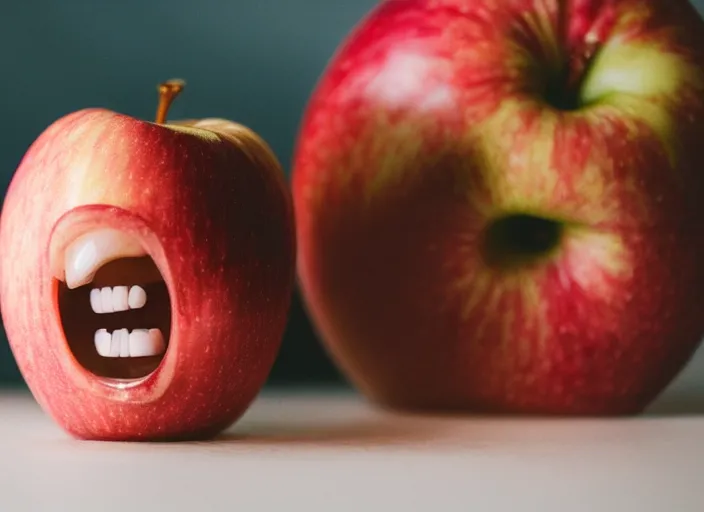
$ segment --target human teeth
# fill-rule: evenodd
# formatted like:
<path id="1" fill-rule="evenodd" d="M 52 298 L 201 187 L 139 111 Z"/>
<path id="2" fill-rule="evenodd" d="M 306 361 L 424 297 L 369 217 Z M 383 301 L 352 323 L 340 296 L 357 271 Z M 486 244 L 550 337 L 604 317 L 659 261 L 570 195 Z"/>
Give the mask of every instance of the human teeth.
<path id="1" fill-rule="evenodd" d="M 103 312 L 101 294 L 101 290 L 97 288 L 93 288 L 90 293 L 90 301 L 91 307 L 94 312 L 99 314 Z"/>
<path id="2" fill-rule="evenodd" d="M 130 354 L 134 357 L 138 357 L 148 355 L 152 355 L 146 353 L 146 348 L 149 342 L 149 334 L 147 329 L 134 329 L 129 335 Z"/>
<path id="3" fill-rule="evenodd" d="M 86 234 L 78 238 L 67 247 L 64 254 L 64 269 L 66 285 L 72 289 L 86 284 L 92 281 L 98 269 L 108 262 L 121 258 L 145 256 L 147 255 L 140 243 L 130 236 L 120 231 L 112 229 L 101 229 Z"/>
<path id="4" fill-rule="evenodd" d="M 144 357 L 158 355 L 165 351 L 165 344 L 160 329 L 135 329 L 129 334 L 130 354 L 131 357 Z"/>
<path id="5" fill-rule="evenodd" d="M 112 291 L 110 287 L 105 287 L 101 289 L 101 307 L 103 313 L 109 313 L 113 312 L 112 299 Z"/>
<path id="6" fill-rule="evenodd" d="M 137 309 L 142 308 L 146 304 L 147 296 L 145 290 L 139 286 L 132 286 L 129 291 L 128 304 L 131 309 Z"/>
<path id="7" fill-rule="evenodd" d="M 95 334 L 94 340 L 96 349 L 99 355 L 103 357 L 109 357 L 111 350 L 111 344 L 112 336 L 108 333 L 106 329 L 99 329 Z"/>
<path id="8" fill-rule="evenodd" d="M 125 311 L 129 309 L 128 302 L 128 286 L 115 286 L 112 290 L 112 308 L 114 312 Z"/>
<path id="9" fill-rule="evenodd" d="M 130 357 L 129 336 L 129 331 L 126 329 L 119 329 L 113 333 L 113 339 L 117 333 L 119 337 L 120 349 L 120 357 Z"/>
<path id="10" fill-rule="evenodd" d="M 145 306 L 147 299 L 146 291 L 140 286 L 116 286 L 112 287 L 95 288 L 90 291 L 90 302 L 93 312 L 97 314 L 101 314 L 125 311 L 129 309 L 138 309 Z"/>
<path id="11" fill-rule="evenodd" d="M 116 330 L 111 334 L 104 329 L 99 329 L 95 334 L 94 339 L 96 350 L 100 356 L 114 358 L 141 357 L 155 356 L 163 353 L 166 349 L 163 335 L 159 329 L 136 329 L 131 332 L 126 329 L 120 329 Z"/>
<path id="12" fill-rule="evenodd" d="M 111 336 L 111 341 L 110 352 L 108 357 L 114 357 L 112 358 L 120 357 L 121 348 L 120 337 L 118 331 L 114 331 Z"/>

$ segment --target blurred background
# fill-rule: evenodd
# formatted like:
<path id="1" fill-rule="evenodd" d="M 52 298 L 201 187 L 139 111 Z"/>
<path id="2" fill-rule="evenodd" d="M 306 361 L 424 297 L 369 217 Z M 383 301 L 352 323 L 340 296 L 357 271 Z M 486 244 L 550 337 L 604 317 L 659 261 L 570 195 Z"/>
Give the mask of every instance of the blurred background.
<path id="1" fill-rule="evenodd" d="M 89 0 L 25 0 L 0 4 L 0 185 L 3 195 L 25 151 L 38 135 L 57 118 L 81 108 L 96 106 L 151 120 L 157 107 L 156 83 L 172 77 L 184 78 L 189 85 L 170 110 L 169 118 L 217 116 L 232 119 L 249 126 L 265 138 L 289 173 L 296 134 L 306 102 L 327 62 L 350 29 L 378 2 L 374 0 L 198 0 L 121 0 L 117 2 Z M 343 384 L 343 380 L 326 357 L 296 293 L 279 358 L 271 374 L 269 385 Z M 704 348 L 673 385 L 704 395 Z M 0 386 L 24 386 L 2 330 L 0 334 Z M 694 0 L 699 11 L 704 11 L 704 0 Z"/>

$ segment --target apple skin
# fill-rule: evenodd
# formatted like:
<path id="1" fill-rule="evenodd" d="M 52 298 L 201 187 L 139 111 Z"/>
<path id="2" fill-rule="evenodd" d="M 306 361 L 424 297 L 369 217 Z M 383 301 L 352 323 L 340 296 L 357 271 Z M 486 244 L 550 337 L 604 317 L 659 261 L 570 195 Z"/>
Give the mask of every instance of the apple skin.
<path id="1" fill-rule="evenodd" d="M 68 115 L 52 124 L 31 146 L 17 170 L 5 198 L 0 225 L 0 295 L 4 325 L 18 366 L 36 400 L 68 434 L 81 439 L 131 441 L 200 439 L 213 437 L 241 417 L 263 385 L 277 355 L 286 322 L 295 275 L 295 232 L 291 197 L 283 173 L 266 144 L 245 127 L 219 120 L 205 122 L 208 129 L 160 125 L 101 109 L 87 109 Z M 78 365 L 67 345 L 59 318 L 56 297 L 58 281 L 52 277 L 50 266 L 67 242 L 86 231 L 101 227 L 116 227 L 140 239 L 162 273 L 170 293 L 172 309 L 171 341 L 159 368 L 146 377 L 126 382 L 99 377 Z"/>
<path id="2" fill-rule="evenodd" d="M 572 1 L 407 0 L 381 2 L 346 39 L 331 60 L 309 102 L 300 130 L 292 175 L 298 246 L 298 273 L 306 306 L 330 355 L 349 380 L 372 401 L 384 407 L 431 412 L 449 411 L 557 415 L 623 415 L 641 412 L 687 363 L 704 335 L 704 172 L 704 24 L 689 3 L 677 0 Z M 499 218 L 529 214 L 553 222 L 563 230 L 558 246 L 543 257 L 517 267 L 494 265 L 487 257 L 487 234 Z"/>

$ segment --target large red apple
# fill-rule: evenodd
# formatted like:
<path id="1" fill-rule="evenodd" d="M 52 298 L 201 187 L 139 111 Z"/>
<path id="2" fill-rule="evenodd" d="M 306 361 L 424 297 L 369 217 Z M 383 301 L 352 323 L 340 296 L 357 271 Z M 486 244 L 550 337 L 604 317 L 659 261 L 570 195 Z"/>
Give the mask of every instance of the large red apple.
<path id="1" fill-rule="evenodd" d="M 36 400 L 66 431 L 78 438 L 106 440 L 142 440 L 208 438 L 218 433 L 242 415 L 265 382 L 280 346 L 295 276 L 295 235 L 291 199 L 282 170 L 266 143 L 246 127 L 218 118 L 164 125 L 167 106 L 182 84 L 168 81 L 161 89 L 162 99 L 156 122 L 147 122 L 102 109 L 87 109 L 66 116 L 52 124 L 31 146 L 14 176 L 5 199 L 0 226 L 0 297 L 5 328 L 19 368 Z"/>
<path id="2" fill-rule="evenodd" d="M 685 0 L 399 0 L 381 2 L 350 36 L 329 65 L 308 106 L 298 142 L 293 179 L 299 253 L 298 268 L 307 306 L 332 356 L 355 385 L 375 401 L 391 407 L 555 414 L 628 414 L 642 410 L 689 360 L 704 332 L 704 22 Z"/>

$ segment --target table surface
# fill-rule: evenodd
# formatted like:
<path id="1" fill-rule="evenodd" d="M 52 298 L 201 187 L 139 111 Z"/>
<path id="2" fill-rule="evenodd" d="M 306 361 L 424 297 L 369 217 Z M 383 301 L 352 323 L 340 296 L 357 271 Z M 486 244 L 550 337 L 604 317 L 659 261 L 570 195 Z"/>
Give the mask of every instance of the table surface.
<path id="1" fill-rule="evenodd" d="M 430 417 L 398 415 L 376 409 L 350 391 L 265 391 L 240 421 L 220 440 L 199 443 L 155 444 L 89 442 L 70 439 L 39 408 L 27 392 L 0 393 L 0 509 L 11 511 L 76 510 L 108 511 L 169 510 L 211 510 L 392 511 L 590 511 L 704 511 L 704 396 L 689 401 L 671 397 L 659 402 L 644 415 L 626 419 L 548 419 L 472 417 Z"/>

